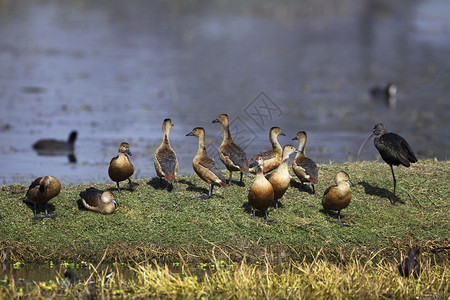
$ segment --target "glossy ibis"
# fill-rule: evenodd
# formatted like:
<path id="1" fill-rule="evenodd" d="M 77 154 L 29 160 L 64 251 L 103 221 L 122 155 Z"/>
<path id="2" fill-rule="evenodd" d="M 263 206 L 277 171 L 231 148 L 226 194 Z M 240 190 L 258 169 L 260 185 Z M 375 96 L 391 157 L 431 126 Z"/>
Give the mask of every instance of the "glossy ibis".
<path id="1" fill-rule="evenodd" d="M 413 247 L 408 253 L 408 256 L 402 261 L 398 267 L 399 273 L 402 275 L 400 276 L 409 277 L 412 273 L 415 278 L 418 278 L 421 272 L 420 264 L 418 260 L 417 261 L 415 257 L 420 254 L 421 250 L 417 247 Z"/>
<path id="2" fill-rule="evenodd" d="M 358 152 L 358 157 L 361 150 L 367 141 L 373 136 L 375 136 L 374 143 L 375 146 L 378 150 L 382 158 L 386 163 L 390 165 L 391 170 L 393 178 L 394 186 L 394 198 L 395 200 L 396 186 L 396 180 L 393 168 L 394 165 L 397 166 L 401 164 L 406 167 L 410 167 L 410 163 L 414 163 L 418 161 L 413 151 L 409 145 L 404 138 L 394 133 L 387 133 L 386 127 L 381 123 L 374 125 L 372 134 L 368 136 L 361 146 Z"/>

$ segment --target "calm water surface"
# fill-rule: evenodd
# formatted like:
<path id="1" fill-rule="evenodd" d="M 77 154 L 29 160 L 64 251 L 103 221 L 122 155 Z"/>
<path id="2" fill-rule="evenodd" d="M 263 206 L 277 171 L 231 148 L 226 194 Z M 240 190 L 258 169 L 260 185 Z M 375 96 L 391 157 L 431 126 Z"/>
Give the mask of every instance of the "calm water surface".
<path id="1" fill-rule="evenodd" d="M 210 122 L 221 113 L 227 113 L 231 118 L 235 140 L 244 147 L 249 157 L 258 152 L 269 148 L 268 131 L 272 126 L 279 126 L 287 136 L 279 138 L 281 144 L 289 144 L 299 129 L 308 132 L 307 154 L 318 162 L 337 162 L 378 159 L 373 145 L 367 145 L 358 159 L 356 155 L 359 146 L 377 122 L 384 122 L 388 128 L 406 138 L 420 158 L 436 157 L 442 160 L 448 159 L 450 107 L 450 34 L 450 1 L 319 1 L 180 1 L 4 1 L 0 2 L 0 184 L 27 183 L 37 176 L 54 175 L 65 184 L 108 182 L 107 167 L 122 140 L 131 143 L 132 158 L 138 178 L 155 176 L 153 154 L 162 137 L 161 126 L 164 118 L 171 118 L 174 124 L 170 135 L 171 143 L 180 159 L 180 174 L 192 174 L 191 162 L 197 148 L 197 139 L 184 136 L 196 126 L 205 127 L 212 157 L 221 141 L 221 126 Z M 41 138 L 65 139 L 74 128 L 80 134 L 76 144 L 77 163 L 70 163 L 66 156 L 39 156 L 30 146 Z M 397 105 L 395 109 L 369 97 L 368 90 L 373 84 L 383 84 L 390 80 L 398 85 Z"/>

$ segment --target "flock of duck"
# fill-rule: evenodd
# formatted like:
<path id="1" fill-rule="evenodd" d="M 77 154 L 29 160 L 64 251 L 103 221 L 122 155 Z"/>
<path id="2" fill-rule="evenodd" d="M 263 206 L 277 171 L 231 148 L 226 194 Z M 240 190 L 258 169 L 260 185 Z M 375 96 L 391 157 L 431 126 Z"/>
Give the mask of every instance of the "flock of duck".
<path id="1" fill-rule="evenodd" d="M 249 190 L 248 199 L 254 219 L 256 209 L 264 212 L 266 222 L 271 223 L 268 219 L 268 209 L 272 205 L 278 210 L 279 202 L 289 187 L 291 179 L 289 172 L 288 159 L 291 154 L 296 154 L 292 164 L 293 171 L 302 184 L 311 184 L 312 194 L 316 193 L 314 185 L 318 182 L 319 176 L 317 164 L 305 154 L 307 135 L 305 131 L 301 131 L 291 140 L 299 140 L 299 145 L 298 149 L 291 145 L 281 146 L 277 139 L 279 135 L 285 135 L 279 127 L 272 127 L 269 132 L 269 138 L 273 148 L 257 154 L 249 160 L 242 148 L 234 142 L 230 132 L 230 123 L 228 115 L 222 114 L 211 122 L 223 125 L 224 134 L 223 139 L 218 151 L 219 157 L 229 172 L 228 182 L 216 162 L 208 156 L 205 144 L 205 130 L 201 127 L 196 127 L 185 136 L 194 136 L 198 138 L 198 150 L 193 160 L 193 168 L 196 174 L 209 185 L 209 193 L 198 197 L 205 200 L 213 195 L 213 186 L 226 187 L 232 183 L 232 172 L 240 172 L 240 178 L 239 185 L 243 186 L 243 174 L 252 173 L 256 174 Z M 358 155 L 364 145 L 372 136 L 376 136 L 374 143 L 382 158 L 390 165 L 394 182 L 394 196 L 395 198 L 396 181 L 392 165 L 403 165 L 407 167 L 418 160 L 408 143 L 401 137 L 394 133 L 387 133 L 385 126 L 381 124 L 376 124 L 372 134 L 364 141 L 359 150 Z M 162 124 L 163 138 L 161 145 L 157 148 L 154 154 L 154 165 L 161 187 L 163 180 L 167 181 L 169 192 L 173 187 L 173 183 L 177 175 L 178 165 L 177 157 L 169 142 L 169 135 L 170 129 L 173 125 L 170 119 L 165 119 Z M 23 200 L 34 205 L 34 218 L 39 219 L 56 216 L 47 214 L 47 202 L 60 193 L 61 183 L 53 176 L 38 177 L 32 182 Z M 337 211 L 337 223 L 344 226 L 348 226 L 341 218 L 340 212 L 351 203 L 351 186 L 350 175 L 343 171 L 339 171 L 335 176 L 335 184 L 325 190 L 322 200 L 322 205 L 327 213 L 327 220 L 329 220 L 329 211 Z M 109 177 L 116 183 L 118 192 L 121 193 L 120 182 L 128 180 L 127 189 L 132 189 L 138 184 L 132 182 L 130 178 L 134 172 L 134 167 L 130 160 L 130 145 L 123 141 L 119 147 L 117 156 L 111 159 L 108 170 Z M 106 214 L 114 213 L 118 203 L 111 191 L 105 191 L 91 187 L 79 194 L 81 202 L 86 209 Z M 45 216 L 37 217 L 37 207 L 40 203 L 45 205 Z M 68 143 L 52 140 L 45 140 L 34 144 L 57 143 Z"/>

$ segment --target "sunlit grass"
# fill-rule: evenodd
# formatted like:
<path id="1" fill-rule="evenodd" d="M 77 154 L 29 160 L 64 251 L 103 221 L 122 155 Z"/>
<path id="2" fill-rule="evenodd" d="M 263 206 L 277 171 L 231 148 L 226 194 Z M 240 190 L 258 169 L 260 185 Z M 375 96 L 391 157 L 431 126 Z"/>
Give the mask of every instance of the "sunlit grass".
<path id="1" fill-rule="evenodd" d="M 354 252 L 335 262 L 329 260 L 321 250 L 309 259 L 295 260 L 289 259 L 279 264 L 273 264 L 268 257 L 256 262 L 250 262 L 245 258 L 237 262 L 216 259 L 213 254 L 207 262 L 195 266 L 187 263 L 184 256 L 180 255 L 177 263 L 167 264 L 150 261 L 134 263 L 130 266 L 116 267 L 114 275 L 105 281 L 106 270 L 99 272 L 96 267 L 91 266 L 92 276 L 73 285 L 68 285 L 61 276 L 50 282 L 37 282 L 23 286 L 14 285 L 14 278 L 6 277 L 6 284 L 0 284 L 0 295 L 13 298 L 24 297 L 31 298 L 63 296 L 80 298 L 86 296 L 108 297 L 112 296 L 121 297 L 191 298 L 218 297 L 222 298 L 275 299 L 327 298 L 340 299 L 356 299 L 434 297 L 445 299 L 450 296 L 450 271 L 448 259 L 436 263 L 433 255 L 423 255 L 420 259 L 423 270 L 419 278 L 404 278 L 400 276 L 397 269 L 400 259 L 386 259 L 375 253 L 368 257 L 360 257 Z M 124 271 L 133 274 L 125 276 Z M 87 283 L 98 277 L 92 284 Z"/>

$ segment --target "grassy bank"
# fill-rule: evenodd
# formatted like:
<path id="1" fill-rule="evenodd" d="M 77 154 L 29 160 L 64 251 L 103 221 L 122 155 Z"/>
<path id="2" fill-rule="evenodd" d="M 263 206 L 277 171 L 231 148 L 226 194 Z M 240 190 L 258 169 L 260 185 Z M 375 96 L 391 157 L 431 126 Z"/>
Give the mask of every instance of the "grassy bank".
<path id="1" fill-rule="evenodd" d="M 244 256 L 256 260 L 271 252 L 274 260 L 282 261 L 288 258 L 299 257 L 321 249 L 331 257 L 344 253 L 356 252 L 367 255 L 382 249 L 385 254 L 397 255 L 413 245 L 419 245 L 431 252 L 438 253 L 448 251 L 450 226 L 448 193 L 450 185 L 449 175 L 450 163 L 433 160 L 422 160 L 408 168 L 395 168 L 397 179 L 397 194 L 400 200 L 395 206 L 389 200 L 393 187 L 390 169 L 385 163 L 363 162 L 319 165 L 320 176 L 315 195 L 310 194 L 307 188 L 301 188 L 296 177 L 292 177 L 291 186 L 281 201 L 283 207 L 269 213 L 269 218 L 278 221 L 270 226 L 264 223 L 261 215 L 254 220 L 250 218 L 247 196 L 253 177 L 245 177 L 245 187 L 233 185 L 226 189 L 215 188 L 213 197 L 207 200 L 191 199 L 207 191 L 207 185 L 195 175 L 177 178 L 172 193 L 159 188 L 157 178 L 137 180 L 140 184 L 133 192 L 124 191 L 119 195 L 113 183 L 75 186 L 64 186 L 59 196 L 50 202 L 51 209 L 58 217 L 34 222 L 32 208 L 21 202 L 27 187 L 18 185 L 8 185 L 0 188 L 0 254 L 6 254 L 10 261 L 99 261 L 108 246 L 106 261 L 152 258 L 177 261 L 179 253 L 186 254 L 186 260 L 206 260 L 215 246 L 225 249 L 231 260 L 240 261 Z M 326 221 L 321 205 L 322 192 L 333 183 L 334 175 L 340 170 L 344 170 L 350 174 L 353 184 L 351 205 L 342 213 L 350 227 L 344 227 Z M 121 206 L 111 215 L 103 215 L 80 209 L 75 200 L 79 199 L 78 193 L 90 186 L 112 190 Z"/>

